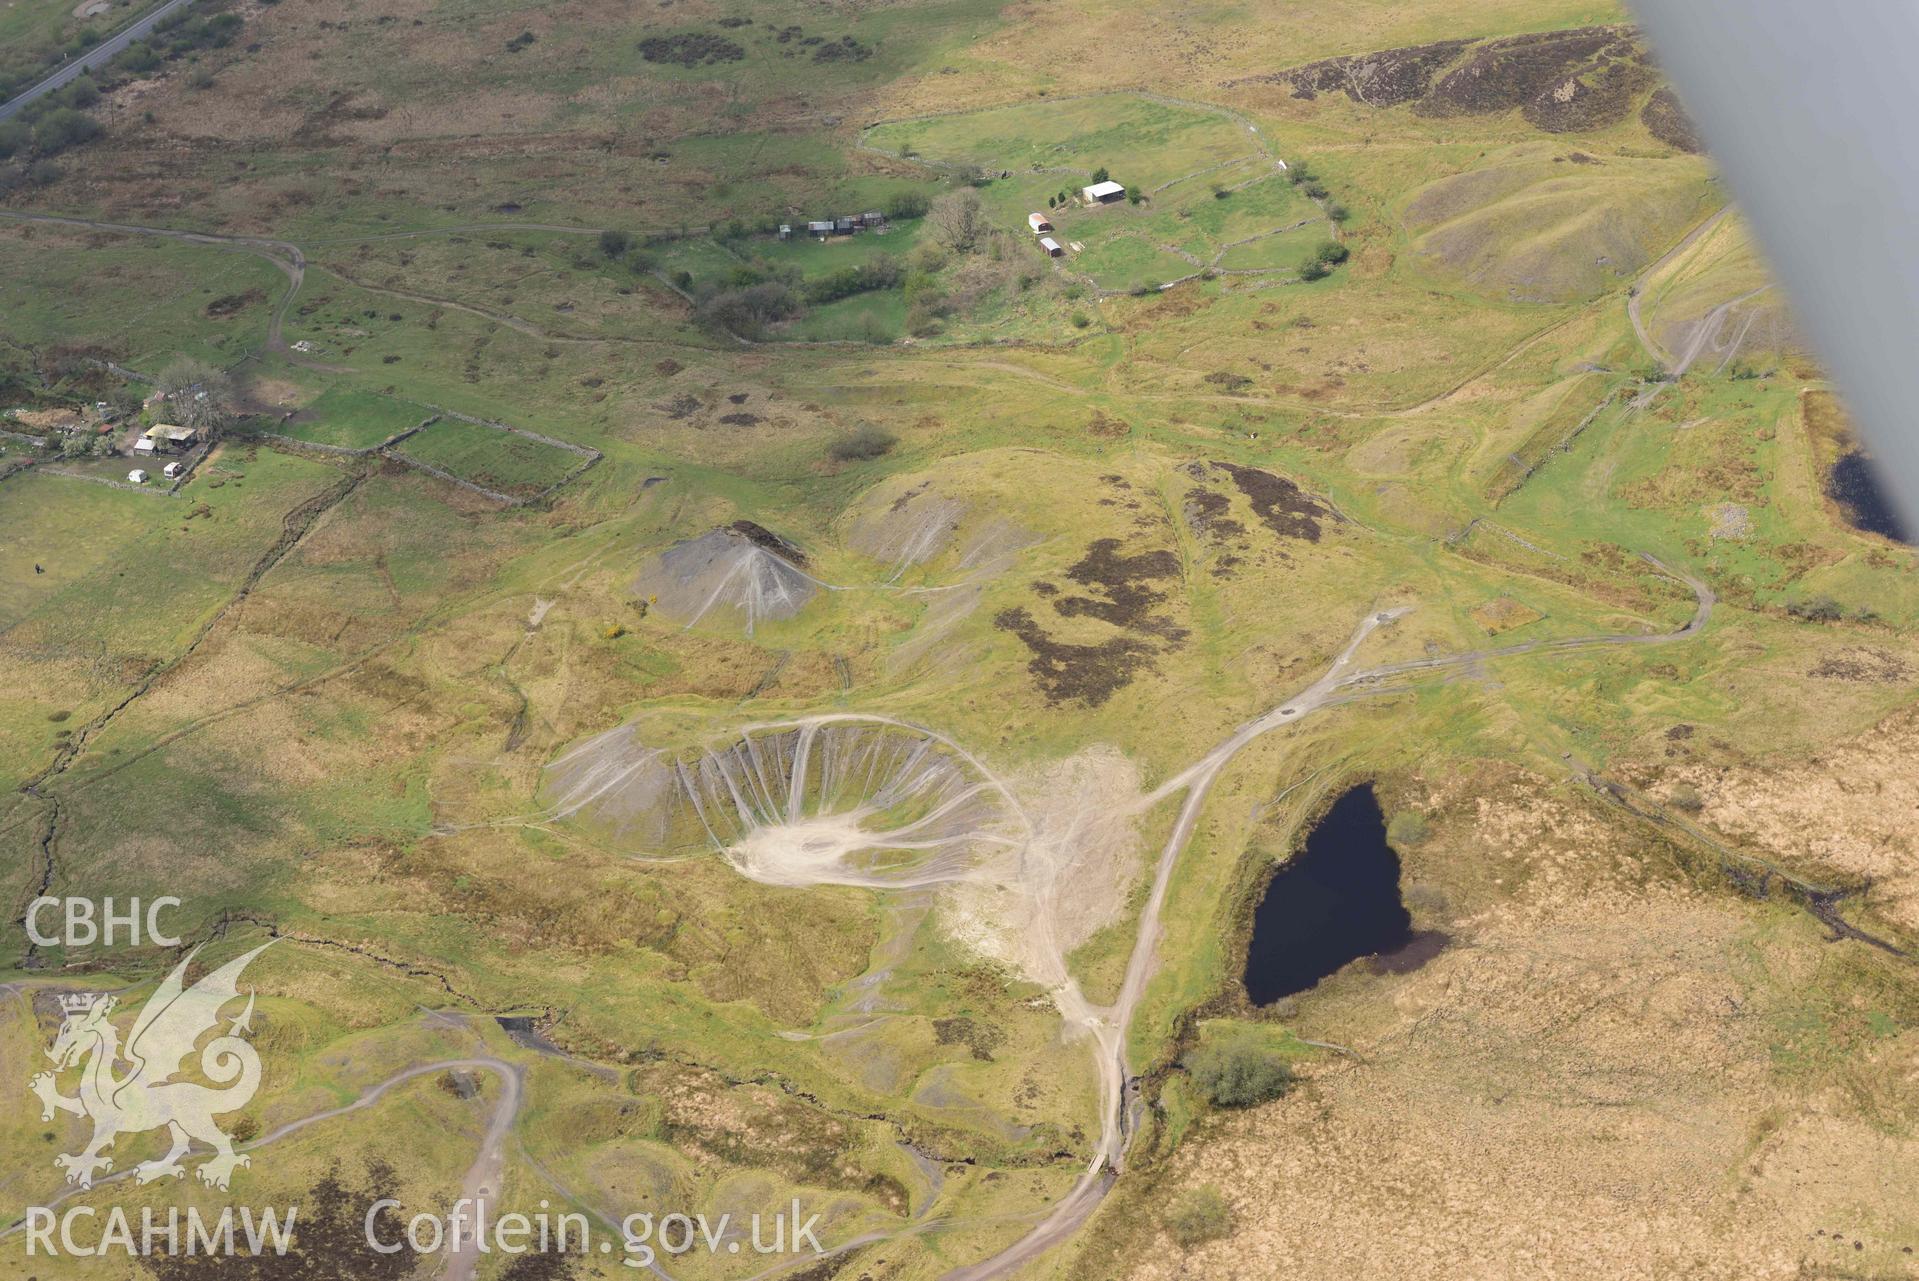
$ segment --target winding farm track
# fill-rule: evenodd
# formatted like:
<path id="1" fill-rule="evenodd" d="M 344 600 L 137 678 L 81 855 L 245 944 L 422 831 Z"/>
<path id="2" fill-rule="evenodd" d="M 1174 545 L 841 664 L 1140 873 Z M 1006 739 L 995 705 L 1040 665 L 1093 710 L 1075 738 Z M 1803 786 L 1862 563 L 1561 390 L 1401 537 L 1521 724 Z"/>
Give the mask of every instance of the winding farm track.
<path id="1" fill-rule="evenodd" d="M 496 1195 L 501 1185 L 505 1142 L 519 1116 L 524 1100 L 524 1068 L 495 1057 L 484 1055 L 437 1060 L 404 1068 L 367 1089 L 351 1101 L 278 1126 L 253 1140 L 235 1145 L 236 1150 L 248 1155 L 312 1126 L 372 1107 L 398 1086 L 431 1074 L 448 1071 L 483 1071 L 495 1075 L 502 1082 L 502 1093 L 495 1105 L 479 1150 L 462 1181 L 461 1196 Z M 443 1281 L 471 1281 L 479 1258 L 470 1237 L 448 1249 Z M 0 985 L 0 995 L 28 997 L 33 987 L 54 986 L 51 980 Z M 71 1185 L 37 1204 L 51 1210 L 73 1197 L 91 1191 Z M 132 1165 L 94 1180 L 95 1189 L 134 1177 L 139 1167 Z M 25 1219 L 0 1231 L 0 1240 L 24 1230 Z"/>

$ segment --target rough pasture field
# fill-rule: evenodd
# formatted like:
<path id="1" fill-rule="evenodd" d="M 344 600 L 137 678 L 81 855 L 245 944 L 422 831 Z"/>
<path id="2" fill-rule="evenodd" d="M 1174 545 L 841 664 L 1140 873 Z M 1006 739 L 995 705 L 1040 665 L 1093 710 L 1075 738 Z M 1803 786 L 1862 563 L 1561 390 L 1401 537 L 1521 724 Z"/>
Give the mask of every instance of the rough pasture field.
<path id="1" fill-rule="evenodd" d="M 181 896 L 181 930 L 223 957 L 277 936 L 255 974 L 265 1084 L 239 1120 L 260 1142 L 244 1196 L 312 1205 L 314 1275 L 401 1276 L 419 1261 L 355 1253 L 342 1201 L 391 1193 L 410 1215 L 457 1198 L 499 1126 L 501 1202 L 566 1207 L 605 1229 L 631 1214 L 815 1211 L 834 1260 L 789 1259 L 794 1274 L 932 1281 L 995 1258 L 1059 1205 L 1084 1216 L 1001 1276 L 1456 1275 L 1526 1256 L 1545 1269 L 1776 1278 L 1907 1268 L 1919 1008 L 1906 810 L 1919 614 L 1912 548 L 1851 525 L 1830 473 L 1853 449 L 1836 391 L 1790 337 L 1789 314 L 1618 7 L 1581 0 L 1141 4 L 604 7 L 323 0 L 248 8 L 240 41 L 111 92 L 104 135 L 0 207 L 212 236 L 192 241 L 0 220 L 0 408 L 77 409 L 140 390 L 90 361 L 154 373 L 181 353 L 227 370 L 247 411 L 172 498 L 88 483 L 30 445 L 0 437 L 0 876 L 15 907 L 40 891 Z M 1241 983 L 1254 904 L 1334 796 L 1374 784 L 1422 952 L 1354 963 L 1300 996 L 1254 1008 Z M 22 1078 L 54 1035 L 56 986 L 148 993 L 173 959 L 154 950 L 16 947 L 0 1017 L 0 1061 Z M 17 1108 L 0 1120 L 0 1229 L 65 1187 L 49 1158 L 84 1126 Z M 1237 1043 L 1286 1063 L 1289 1092 L 1244 1110 L 1211 1102 L 1194 1051 Z M 1106 168 L 1143 203 L 1052 211 L 1074 257 L 1041 259 L 1024 220 Z M 892 209 L 886 234 L 778 240 L 780 222 Z M 74 1194 L 76 1205 L 214 1203 L 195 1188 L 125 1182 Z M 694 1281 L 744 1281 L 772 1264 L 697 1253 L 662 1265 Z M 627 1275 L 619 1256 L 567 1260 L 570 1276 Z M 8 1274 L 44 1275 L 4 1236 Z M 120 1168 L 159 1152 L 127 1137 Z"/>

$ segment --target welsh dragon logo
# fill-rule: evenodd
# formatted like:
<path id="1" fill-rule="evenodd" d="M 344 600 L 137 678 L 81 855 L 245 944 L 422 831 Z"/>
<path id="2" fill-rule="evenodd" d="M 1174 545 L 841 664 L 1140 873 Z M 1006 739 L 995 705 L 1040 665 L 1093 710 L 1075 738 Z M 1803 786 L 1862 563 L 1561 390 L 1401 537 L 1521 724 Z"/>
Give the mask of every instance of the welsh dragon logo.
<path id="1" fill-rule="evenodd" d="M 42 1121 L 51 1121 L 57 1111 L 92 1119 L 95 1131 L 82 1153 L 55 1155 L 69 1183 L 91 1188 L 97 1172 L 111 1171 L 114 1162 L 104 1154 L 119 1135 L 166 1127 L 172 1146 L 163 1156 L 137 1165 L 134 1178 L 141 1184 L 186 1173 L 180 1162 L 196 1140 L 215 1150 L 197 1173 L 208 1186 L 226 1190 L 234 1168 L 251 1164 L 212 1118 L 245 1106 L 260 1085 L 261 1067 L 257 1051 L 246 1040 L 254 1005 L 250 990 L 244 1010 L 200 1050 L 200 1072 L 220 1088 L 177 1079 L 203 1034 L 218 1027 L 222 1007 L 239 996 L 236 984 L 241 972 L 270 942 L 209 973 L 188 989 L 183 978 L 197 947 L 168 974 L 137 1016 L 123 1049 L 111 1017 L 118 1003 L 114 996 L 71 995 L 60 998 L 65 1016 L 49 1055 L 56 1068 L 36 1075 L 28 1086 L 43 1104 Z M 57 1074 L 77 1065 L 81 1071 L 77 1098 L 58 1093 Z"/>

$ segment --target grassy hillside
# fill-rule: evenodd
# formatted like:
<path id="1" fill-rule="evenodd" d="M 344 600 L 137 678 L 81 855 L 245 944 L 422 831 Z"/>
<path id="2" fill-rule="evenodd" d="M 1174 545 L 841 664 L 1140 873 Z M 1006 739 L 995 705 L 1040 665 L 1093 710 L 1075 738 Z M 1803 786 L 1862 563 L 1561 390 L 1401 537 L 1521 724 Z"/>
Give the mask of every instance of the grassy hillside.
<path id="1" fill-rule="evenodd" d="M 243 1114 L 254 1136 L 391 1089 L 264 1146 L 234 1194 L 393 1190 L 410 1211 L 453 1199 L 519 1081 L 497 1185 L 516 1209 L 563 1204 L 605 1227 L 632 1213 L 817 1210 L 850 1278 L 933 1279 L 1007 1247 L 1110 1155 L 1102 1035 L 1130 1078 L 1125 1169 L 1088 1225 L 1019 1276 L 1170 1276 L 1169 1208 L 1214 1183 L 1238 1227 L 1190 1256 L 1207 1274 L 1402 1275 L 1518 1256 L 1537 1228 L 1555 1267 L 1583 1251 L 1644 1275 L 1787 1275 L 1816 1228 L 1890 1276 L 1915 1228 L 1898 1187 L 1805 1170 L 1907 1170 L 1915 1149 L 1904 1079 L 1919 1015 L 1905 963 L 1833 921 L 1906 951 L 1919 936 L 1919 884 L 1898 829 L 1919 660 L 1912 548 L 1850 526 L 1828 478 L 1852 444 L 1749 240 L 1617 7 L 1492 0 L 1244 6 L 1014 5 L 504 7 L 247 7 L 241 37 L 110 88 L 104 135 L 0 196 L 1 409 L 0 570 L 0 826 L 10 893 L 176 894 L 182 933 L 222 950 L 277 936 L 255 973 L 266 1084 Z M 1446 936 L 1420 967 L 1350 967 L 1302 999 L 1254 1010 L 1239 983 L 1251 905 L 1332 795 L 1369 778 L 1404 834 L 1402 889 L 1416 928 Z M 236 419 L 175 492 L 114 486 L 130 464 L 24 439 L 34 424 L 129 400 L 179 354 L 215 364 L 237 387 Z M 0 1050 L 23 1074 L 56 1032 L 55 984 L 146 993 L 173 960 L 155 950 L 18 946 Z M 1184 1056 L 1249 1025 L 1302 1079 L 1264 1109 L 1210 1108 Z M 64 1187 L 50 1157 L 85 1127 L 16 1108 L 0 1134 L 19 1171 L 0 1224 Z M 1241 728 L 1304 697 L 1358 635 L 1346 672 L 1374 672 L 1216 759 Z M 779 239 L 779 224 L 884 209 L 885 233 Z M 698 1252 L 665 1265 L 690 1279 L 758 1276 L 765 1259 Z M 1273 1208 L 1299 1197 L 1339 1248 L 1317 1254 Z M 1072 199 L 1101 167 L 1142 199 L 1095 209 Z M 1067 253 L 1041 255 L 1027 213 L 1047 212 Z M 572 1260 L 575 1275 L 626 1275 L 619 1256 Z M 1183 824 L 1177 812 L 1207 761 L 1212 789 Z M 117 1182 L 76 1201 L 170 1195 Z"/>

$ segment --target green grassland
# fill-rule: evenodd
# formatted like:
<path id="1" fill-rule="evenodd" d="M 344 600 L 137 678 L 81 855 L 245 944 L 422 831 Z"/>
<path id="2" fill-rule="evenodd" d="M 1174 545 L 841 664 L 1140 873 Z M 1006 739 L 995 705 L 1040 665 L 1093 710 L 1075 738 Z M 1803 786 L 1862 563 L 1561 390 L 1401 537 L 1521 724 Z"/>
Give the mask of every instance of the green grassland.
<path id="1" fill-rule="evenodd" d="M 396 450 L 404 456 L 435 466 L 483 487 L 518 497 L 532 497 L 558 484 L 586 461 L 582 456 L 518 434 L 451 419 L 443 419 L 404 441 Z"/>
<path id="2" fill-rule="evenodd" d="M 12 368 L 33 369 L 54 344 L 96 342 L 142 370 L 183 351 L 226 365 L 260 399 L 294 410 L 286 435 L 366 450 L 437 411 L 523 426 L 605 455 L 602 461 L 450 416 L 395 447 L 400 459 L 331 457 L 236 432 L 173 498 L 130 494 L 34 467 L 0 477 L 0 845 L 23 895 L 45 869 L 54 893 L 178 894 L 193 939 L 279 932 L 261 963 L 262 1051 L 277 1066 L 247 1115 L 263 1129 L 341 1104 L 414 1064 L 498 1055 L 524 1070 L 525 1108 L 506 1149 L 504 1199 L 526 1209 L 545 1198 L 609 1223 L 628 1213 L 765 1208 L 799 1197 L 829 1222 L 829 1244 L 873 1232 L 854 1271 L 933 1279 L 1015 1239 L 1086 1168 L 1100 1132 L 1087 1042 L 1063 1037 L 1049 986 L 982 942 L 965 905 L 944 893 L 764 885 L 704 847 L 653 849 L 586 814 L 558 814 L 547 766 L 592 737 L 624 725 L 676 753 L 729 741 L 742 727 L 821 713 L 883 713 L 954 739 L 1039 806 L 1050 770 L 1109 752 L 1149 791 L 1317 678 L 1366 613 L 1410 611 L 1367 641 L 1364 662 L 1410 660 L 1532 640 L 1673 632 L 1693 616 L 1692 594 L 1645 563 L 1646 553 L 1711 585 L 1719 603 L 1697 637 L 1492 658 L 1445 678 L 1415 679 L 1255 742 L 1223 774 L 1173 870 L 1156 965 L 1129 1032 L 1157 1156 L 1217 1128 L 1174 1065 L 1201 1010 L 1235 998 L 1237 913 L 1341 780 L 1517 770 L 1572 790 L 1577 769 L 1654 783 L 1684 760 L 1792 772 L 1911 701 L 1919 623 L 1911 549 L 1849 529 L 1823 493 L 1832 430 L 1807 424 L 1807 393 L 1827 388 L 1765 343 L 1664 380 L 1626 313 L 1630 288 L 1669 356 L 1685 324 L 1764 282 L 1731 219 L 1660 260 L 1721 206 L 1716 182 L 1635 117 L 1569 135 L 1542 135 L 1516 113 L 1439 117 L 1223 84 L 1311 57 L 1459 34 L 1458 5 L 1202 6 L 1183 17 L 1217 59 L 1196 71 L 1136 5 L 1002 11 L 970 0 L 843 11 L 650 9 L 643 18 L 461 4 L 381 27 L 382 40 L 296 24 L 284 5 L 249 18 L 266 43 L 224 55 L 214 86 L 161 85 L 151 99 L 157 129 L 202 146 L 188 118 L 250 110 L 176 200 L 126 179 L 54 183 L 31 198 L 64 209 L 286 239 L 301 246 L 303 285 L 252 251 L 0 224 L 0 336 Z M 450 1200 L 472 1159 L 501 1085 L 463 1099 L 433 1073 L 261 1153 L 247 1197 L 307 1188 L 338 1164 L 354 1187 L 384 1180 L 412 1209 Z M 791 539 L 819 591 L 749 634 L 722 612 L 692 624 L 639 586 L 664 550 L 744 520 Z M 1139 814 L 1109 916 L 1065 951 L 1069 973 L 1098 1001 L 1117 993 L 1174 796 Z M 716 294 L 773 279 L 800 289 L 886 257 L 919 263 L 905 283 L 811 306 L 743 341 L 705 322 Z M 993 232 L 976 253 L 938 249 L 931 219 L 901 218 L 887 234 L 780 242 L 763 225 L 975 191 Z M 1143 204 L 1057 212 L 1061 239 L 1086 247 L 1054 269 L 1033 250 L 1025 214 L 1102 166 L 1149 193 Z M 17 1108 L 0 1128 L 0 1152 L 22 1173 L 0 1218 L 57 1188 L 55 1134 Z M 896 565 L 871 532 L 927 494 L 953 537 L 924 559 Z M 1619 17 L 1610 6 L 1496 3 L 1471 8 L 1473 35 Z M 94 982 L 146 984 L 165 968 L 149 953 L 41 953 Z M 0 1055 L 23 1071 L 53 1030 L 13 1002 Z M 491 1016 L 532 1013 L 571 1062 L 511 1042 Z M 1887 679 L 1840 678 L 1822 660 L 1856 648 L 1891 656 Z M 126 174 L 145 125 L 126 124 L 97 151 L 98 167 Z M 1297 485 L 1310 520 L 1261 506 L 1260 475 Z M 461 119 L 436 114 L 450 73 L 485 83 Z M 1092 90 L 1131 81 L 1151 65 L 1182 101 Z M 733 1281 L 744 1267 L 703 1257 L 669 1263 L 672 1275 Z M 1332 234 L 1352 255 L 1326 279 L 1297 270 Z M 527 503 L 507 508 L 402 464 L 405 458 Z M 1306 161 L 1330 195 L 1310 196 L 1273 165 Z M 1860 919 L 1905 940 L 1886 900 L 1869 900 Z M 1111 1216 L 1142 1215 L 1131 1168 Z M 1318 1062 L 1269 1015 L 1269 1034 L 1303 1062 Z M 1524 622 L 1498 631 L 1488 606 L 1517 602 Z M 286 302 L 285 343 L 267 350 L 273 309 Z M 580 1275 L 625 1275 L 617 1261 L 580 1260 Z M 1137 36 L 1125 79 L 1107 49 Z"/>
<path id="3" fill-rule="evenodd" d="M 381 394 L 331 387 L 289 419 L 274 426 L 276 433 L 300 440 L 354 450 L 369 450 L 390 438 L 415 428 L 435 414 L 427 407 Z"/>
<path id="4" fill-rule="evenodd" d="M 257 257 L 150 237 L 122 236 L 0 221 L 0 312 L 6 315 L 6 335 L 15 342 L 36 347 L 64 343 L 96 347 L 106 356 L 138 370 L 154 372 L 169 357 L 182 352 L 220 364 L 232 363 L 264 340 L 273 299 L 285 290 L 281 273 Z"/>
<path id="5" fill-rule="evenodd" d="M 1152 189 L 1190 174 L 1243 159 L 1249 149 L 1244 130 L 1215 112 L 1128 96 L 1047 101 L 967 114 L 884 125 L 867 132 L 867 142 L 874 148 L 989 169 L 1050 170 L 1087 179 L 1096 168 L 1107 167 L 1122 182 Z"/>

